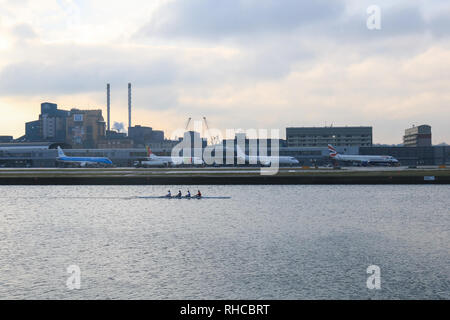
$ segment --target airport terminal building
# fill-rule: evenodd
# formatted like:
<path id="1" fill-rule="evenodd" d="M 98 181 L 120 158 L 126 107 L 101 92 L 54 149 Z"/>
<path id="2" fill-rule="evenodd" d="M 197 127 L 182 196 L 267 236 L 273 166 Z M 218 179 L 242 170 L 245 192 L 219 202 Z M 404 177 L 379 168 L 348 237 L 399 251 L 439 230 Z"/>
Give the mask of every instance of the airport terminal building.
<path id="1" fill-rule="evenodd" d="M 450 165 L 450 146 L 416 147 L 359 147 L 355 146 L 349 147 L 335 147 L 340 154 L 361 155 L 389 155 L 394 157 L 400 161 L 401 165 L 409 166 L 436 165 Z M 15 167 L 52 168 L 57 166 L 57 147 L 60 143 L 40 143 L 0 144 L 0 167 Z M 115 166 L 120 167 L 131 167 L 137 161 L 145 160 L 147 156 L 147 151 L 143 148 L 111 149 L 72 149 L 68 148 L 64 150 L 68 156 L 89 157 L 106 157 L 112 160 Z M 292 156 L 299 160 L 301 166 L 322 166 L 331 164 L 331 160 L 329 157 L 329 150 L 325 147 L 292 147 L 280 146 L 280 156 Z M 152 149 L 155 154 L 169 156 L 174 145 L 156 144 Z M 224 152 L 224 164 L 226 161 L 226 152 Z M 248 147 L 245 152 L 248 154 Z"/>
<path id="2" fill-rule="evenodd" d="M 370 147 L 373 143 L 373 127 L 299 127 L 291 128 L 286 128 L 287 146 L 296 148 L 303 147 L 326 147 L 330 144 L 336 147 L 342 146 L 351 147 Z"/>
<path id="3" fill-rule="evenodd" d="M 414 126 L 411 128 L 405 130 L 405 134 L 403 140 L 404 142 L 404 146 L 409 147 L 432 147 L 432 133 L 431 126 L 427 125 L 421 125 L 419 126 Z"/>

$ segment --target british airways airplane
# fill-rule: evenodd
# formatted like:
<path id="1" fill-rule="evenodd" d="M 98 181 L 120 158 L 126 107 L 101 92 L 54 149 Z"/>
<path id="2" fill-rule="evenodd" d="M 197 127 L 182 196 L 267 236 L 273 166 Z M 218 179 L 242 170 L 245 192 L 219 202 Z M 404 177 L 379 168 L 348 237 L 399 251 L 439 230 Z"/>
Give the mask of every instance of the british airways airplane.
<path id="1" fill-rule="evenodd" d="M 62 163 L 73 164 L 77 164 L 82 167 L 86 167 L 90 165 L 107 166 L 112 166 L 113 164 L 111 160 L 107 158 L 95 157 L 70 157 L 66 156 L 62 149 L 58 146 L 58 156 L 57 161 L 58 161 Z"/>
<path id="2" fill-rule="evenodd" d="M 332 145 L 328 145 L 329 152 L 330 154 L 330 158 L 339 161 L 360 163 L 363 165 L 381 165 L 398 166 L 400 161 L 391 156 L 364 155 L 340 155 L 337 151 Z"/>

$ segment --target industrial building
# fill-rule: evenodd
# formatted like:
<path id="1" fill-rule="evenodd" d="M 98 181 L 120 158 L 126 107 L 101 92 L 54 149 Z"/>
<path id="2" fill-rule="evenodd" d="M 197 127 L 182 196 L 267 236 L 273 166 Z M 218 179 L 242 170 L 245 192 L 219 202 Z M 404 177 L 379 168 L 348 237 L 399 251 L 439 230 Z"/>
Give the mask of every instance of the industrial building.
<path id="1" fill-rule="evenodd" d="M 24 137 L 19 139 L 19 141 L 32 142 L 56 142 L 76 147 L 89 148 L 97 148 L 99 141 L 105 137 L 105 124 L 101 110 L 85 110 L 73 109 L 69 111 L 58 109 L 58 105 L 53 103 L 46 102 L 41 104 L 41 113 L 39 116 L 39 120 L 28 122 L 25 127 L 26 133 Z"/>
<path id="2" fill-rule="evenodd" d="M 432 133 L 431 126 L 427 125 L 422 125 L 420 126 L 414 126 L 405 130 L 405 134 L 403 139 L 405 147 L 432 147 Z"/>
<path id="3" fill-rule="evenodd" d="M 67 137 L 66 142 L 74 148 L 88 148 L 93 149 L 98 147 L 99 142 L 105 138 L 106 134 L 106 124 L 102 115 L 102 110 L 86 110 L 72 109 L 67 119 Z"/>
<path id="4" fill-rule="evenodd" d="M 360 147 L 370 147 L 373 143 L 373 127 L 292 127 L 286 129 L 287 146 L 296 148 L 303 147 L 326 147 L 330 144 L 337 146 L 344 146 L 351 147 L 355 146 Z"/>
<path id="5" fill-rule="evenodd" d="M 35 142 L 42 141 L 41 134 L 41 123 L 40 119 L 35 121 L 27 122 L 25 125 L 25 131 L 26 133 L 24 137 L 20 138 L 20 140 L 28 142 Z"/>
<path id="6" fill-rule="evenodd" d="M 33 142 L 54 141 L 65 142 L 66 138 L 66 120 L 69 114 L 69 111 L 59 110 L 57 104 L 47 102 L 41 103 L 41 112 L 39 116 L 39 120 L 32 121 L 25 124 L 25 136 L 17 140 L 28 142 Z"/>
<path id="7" fill-rule="evenodd" d="M 108 130 L 105 137 L 99 141 L 98 146 L 99 149 L 128 149 L 133 148 L 133 140 L 128 137 L 126 133 L 120 133 L 116 131 L 112 131 Z"/>
<path id="8" fill-rule="evenodd" d="M 83 110 L 74 108 L 69 111 L 58 109 L 58 104 L 47 102 L 41 103 L 41 113 L 39 116 L 39 120 L 27 122 L 25 126 L 25 136 L 16 140 L 19 142 L 55 142 L 63 144 L 70 148 L 83 149 L 119 149 L 142 148 L 146 146 L 164 146 L 165 149 L 173 147 L 177 142 L 165 140 L 163 131 L 154 130 L 150 127 L 136 126 L 132 127 L 132 86 L 128 83 L 128 109 L 129 121 L 128 134 L 118 132 L 111 130 L 111 86 L 107 83 L 107 122 L 103 119 L 102 110 Z"/>
<path id="9" fill-rule="evenodd" d="M 120 148 L 144 148 L 148 146 L 155 148 L 161 147 L 161 149 L 172 149 L 176 144 L 176 142 L 165 140 L 165 136 L 164 131 L 157 130 L 153 130 L 153 128 L 139 125 L 132 126 L 132 85 L 130 82 L 128 85 L 128 137 L 120 136 L 122 133 L 116 134 L 111 130 L 111 88 L 110 84 L 107 84 L 107 132 L 106 137 L 99 146 L 99 148 L 109 148 L 116 145 Z"/>
<path id="10" fill-rule="evenodd" d="M 152 143 L 159 143 L 164 142 L 164 132 L 162 131 L 153 130 L 153 128 L 138 125 L 133 127 L 129 127 L 128 136 L 134 143 L 134 147 L 139 148 L 144 147 Z"/>
<path id="11" fill-rule="evenodd" d="M 66 121 L 69 116 L 69 112 L 64 110 L 59 110 L 56 104 L 46 102 L 41 104 L 41 113 L 39 117 L 40 125 L 40 135 L 43 141 L 60 141 L 62 142 L 66 140 L 67 132 L 67 121 Z"/>

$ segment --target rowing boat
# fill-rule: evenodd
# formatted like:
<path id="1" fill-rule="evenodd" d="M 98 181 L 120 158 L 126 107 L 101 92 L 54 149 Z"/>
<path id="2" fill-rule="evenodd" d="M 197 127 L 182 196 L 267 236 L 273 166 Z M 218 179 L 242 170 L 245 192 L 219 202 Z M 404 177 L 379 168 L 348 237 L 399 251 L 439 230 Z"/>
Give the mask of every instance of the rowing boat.
<path id="1" fill-rule="evenodd" d="M 176 197 L 159 196 L 161 197 L 153 196 L 149 196 L 145 197 L 136 197 L 136 199 L 159 199 L 178 200 L 220 200 L 224 200 L 231 199 L 231 197 L 205 197 L 207 196 L 197 197 Z"/>

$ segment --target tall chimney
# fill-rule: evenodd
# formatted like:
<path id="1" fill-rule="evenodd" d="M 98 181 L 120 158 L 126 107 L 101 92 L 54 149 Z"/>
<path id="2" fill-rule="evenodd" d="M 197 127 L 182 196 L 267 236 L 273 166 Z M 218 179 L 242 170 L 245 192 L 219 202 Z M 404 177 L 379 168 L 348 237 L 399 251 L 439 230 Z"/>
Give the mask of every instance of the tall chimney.
<path id="1" fill-rule="evenodd" d="M 111 129 L 110 114 L 111 116 L 111 107 L 110 90 L 110 84 L 107 84 L 107 127 L 108 129 L 106 130 L 110 131 Z"/>
<path id="2" fill-rule="evenodd" d="M 132 86 L 130 82 L 128 85 L 128 100 L 129 118 L 129 128 L 133 127 L 132 126 Z"/>

